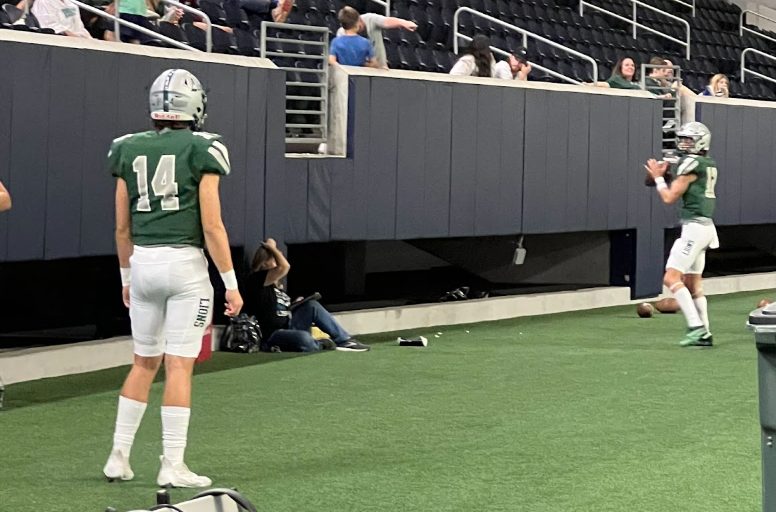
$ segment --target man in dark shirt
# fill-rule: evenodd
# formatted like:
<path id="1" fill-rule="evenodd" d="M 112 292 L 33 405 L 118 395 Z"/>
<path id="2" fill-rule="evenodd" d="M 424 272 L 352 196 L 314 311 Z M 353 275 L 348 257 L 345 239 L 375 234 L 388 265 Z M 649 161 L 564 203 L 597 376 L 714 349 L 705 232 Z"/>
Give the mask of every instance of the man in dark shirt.
<path id="1" fill-rule="evenodd" d="M 275 347 L 282 352 L 313 352 L 327 348 L 332 348 L 316 341 L 310 333 L 310 328 L 314 325 L 330 336 L 338 351 L 368 351 L 370 347 L 359 342 L 348 334 L 325 309 L 315 300 L 308 301 L 291 311 L 291 300 L 278 283 L 290 271 L 290 265 L 283 254 L 278 250 L 274 240 L 268 239 L 257 251 L 254 257 L 252 268 L 253 273 L 249 277 L 245 287 L 243 311 L 256 318 L 262 330 L 262 350 L 271 350 Z"/>

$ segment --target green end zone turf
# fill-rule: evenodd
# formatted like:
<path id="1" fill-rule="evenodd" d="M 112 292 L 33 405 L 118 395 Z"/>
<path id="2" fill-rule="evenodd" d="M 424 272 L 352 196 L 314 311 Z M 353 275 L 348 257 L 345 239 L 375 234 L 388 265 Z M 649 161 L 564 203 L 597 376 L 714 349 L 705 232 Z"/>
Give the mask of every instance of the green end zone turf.
<path id="1" fill-rule="evenodd" d="M 236 487 L 265 512 L 423 511 L 642 512 L 759 512 L 761 487 L 755 346 L 744 324 L 764 292 L 709 297 L 714 349 L 678 348 L 685 328 L 681 314 L 639 319 L 631 306 L 412 332 L 429 338 L 428 348 L 397 347 L 395 334 L 363 337 L 368 343 L 384 340 L 367 353 L 326 352 L 310 356 L 216 354 L 213 360 L 198 368 L 187 460 L 193 470 L 214 478 L 214 486 Z M 108 485 L 100 476 L 111 445 L 118 390 L 127 370 L 119 369 L 9 386 L 6 392 L 8 409 L 0 411 L 0 511 L 102 512 L 107 505 L 122 510 L 152 506 L 161 449 L 160 403 L 161 385 L 154 386 L 151 403 L 131 454 L 136 480 Z M 196 491 L 175 490 L 173 503 L 190 498 Z"/>

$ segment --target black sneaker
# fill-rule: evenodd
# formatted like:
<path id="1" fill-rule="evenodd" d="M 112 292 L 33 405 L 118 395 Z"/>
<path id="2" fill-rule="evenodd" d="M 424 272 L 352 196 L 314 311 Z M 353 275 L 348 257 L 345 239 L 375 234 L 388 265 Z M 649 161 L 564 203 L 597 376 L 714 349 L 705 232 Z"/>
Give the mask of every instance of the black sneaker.
<path id="1" fill-rule="evenodd" d="M 324 339 L 320 339 L 316 340 L 316 341 L 319 346 L 321 350 L 332 350 L 336 349 L 336 345 L 332 340 L 327 338 L 322 338 Z"/>
<path id="2" fill-rule="evenodd" d="M 713 337 L 711 333 L 707 331 L 707 334 L 702 337 L 696 344 L 695 346 L 702 347 L 712 347 L 713 345 Z"/>
<path id="3" fill-rule="evenodd" d="M 369 351 L 371 347 L 367 345 L 361 343 L 354 338 L 352 338 L 335 347 L 337 351 L 351 351 L 362 352 Z"/>

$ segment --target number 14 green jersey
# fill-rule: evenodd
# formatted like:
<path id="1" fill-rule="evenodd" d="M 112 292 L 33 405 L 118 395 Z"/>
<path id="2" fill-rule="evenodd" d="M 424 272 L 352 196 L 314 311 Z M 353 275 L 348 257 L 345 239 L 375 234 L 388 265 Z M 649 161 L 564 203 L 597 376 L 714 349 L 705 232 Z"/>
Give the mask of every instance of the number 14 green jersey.
<path id="1" fill-rule="evenodd" d="M 676 165 L 676 176 L 695 174 L 697 179 L 691 183 L 682 197 L 683 204 L 681 215 L 681 220 L 688 220 L 700 218 L 712 218 L 714 212 L 716 200 L 715 187 L 717 180 L 717 170 L 715 161 L 708 156 L 692 155 L 685 155 Z"/>
<path id="2" fill-rule="evenodd" d="M 202 175 L 208 173 L 228 175 L 230 171 L 228 151 L 220 141 L 220 135 L 182 129 L 176 130 L 151 131 L 127 135 L 113 141 L 108 156 L 109 168 L 113 176 L 123 178 L 127 184 L 130 202 L 132 239 L 135 245 L 143 246 L 166 245 L 189 245 L 204 248 L 204 238 L 199 201 L 199 185 Z"/>

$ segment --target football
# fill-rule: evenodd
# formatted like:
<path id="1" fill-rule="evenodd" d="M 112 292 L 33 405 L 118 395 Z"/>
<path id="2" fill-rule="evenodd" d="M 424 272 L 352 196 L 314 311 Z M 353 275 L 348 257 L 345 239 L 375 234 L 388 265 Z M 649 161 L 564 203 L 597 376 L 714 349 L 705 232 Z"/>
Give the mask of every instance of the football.
<path id="1" fill-rule="evenodd" d="M 654 308 L 651 304 L 647 303 L 642 303 L 637 306 L 636 310 L 639 317 L 644 318 L 651 318 L 654 312 Z"/>
<path id="2" fill-rule="evenodd" d="M 669 314 L 676 313 L 680 308 L 676 299 L 672 298 L 665 298 L 655 303 L 655 308 L 660 312 L 664 314 Z"/>
<path id="3" fill-rule="evenodd" d="M 653 176 L 648 172 L 646 171 L 645 184 L 648 187 L 654 187 L 656 186 Z M 673 178 L 670 167 L 665 173 L 664 176 L 667 185 L 671 185 L 670 184 Z"/>
<path id="4" fill-rule="evenodd" d="M 762 308 L 767 306 L 771 304 L 772 302 L 771 300 L 767 299 L 762 299 L 758 304 L 757 308 Z"/>

